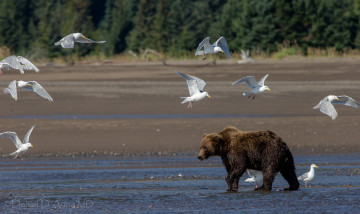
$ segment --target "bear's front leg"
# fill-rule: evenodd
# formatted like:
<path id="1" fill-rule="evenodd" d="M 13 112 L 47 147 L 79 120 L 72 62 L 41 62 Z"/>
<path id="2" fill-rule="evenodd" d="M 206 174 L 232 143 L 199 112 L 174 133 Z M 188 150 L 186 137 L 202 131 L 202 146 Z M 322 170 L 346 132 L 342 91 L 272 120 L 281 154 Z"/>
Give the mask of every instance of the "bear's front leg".
<path id="1" fill-rule="evenodd" d="M 233 188 L 233 190 L 234 188 L 237 192 L 238 188 L 239 181 L 243 173 L 241 175 L 237 176 L 234 180 L 233 185 L 232 183 Z"/>
<path id="2" fill-rule="evenodd" d="M 226 174 L 225 179 L 227 183 L 228 187 L 227 191 L 230 192 L 236 192 L 238 188 L 238 185 L 240 177 L 236 178 L 231 184 L 231 182 L 229 178 L 229 175 L 227 175 Z"/>
<path id="3" fill-rule="evenodd" d="M 238 185 L 240 178 L 245 171 L 246 169 L 246 167 L 240 167 L 242 168 L 237 168 L 235 169 L 230 173 L 225 178 L 228 185 L 228 190 L 226 191 L 232 192 L 236 192 L 238 189 Z"/>
<path id="4" fill-rule="evenodd" d="M 228 187 L 227 191 L 230 192 L 232 191 L 232 183 L 230 181 L 229 175 L 228 173 L 225 177 L 225 180 L 228 186 Z"/>
<path id="5" fill-rule="evenodd" d="M 226 177 L 225 175 L 225 180 L 228 186 L 227 192 L 231 192 L 233 188 L 232 187 L 232 182 L 230 180 L 230 176 L 229 176 L 232 171 L 233 171 L 232 166 L 230 163 L 230 162 L 227 157 L 228 156 L 221 156 L 222 161 L 226 169 L 227 173 Z"/>

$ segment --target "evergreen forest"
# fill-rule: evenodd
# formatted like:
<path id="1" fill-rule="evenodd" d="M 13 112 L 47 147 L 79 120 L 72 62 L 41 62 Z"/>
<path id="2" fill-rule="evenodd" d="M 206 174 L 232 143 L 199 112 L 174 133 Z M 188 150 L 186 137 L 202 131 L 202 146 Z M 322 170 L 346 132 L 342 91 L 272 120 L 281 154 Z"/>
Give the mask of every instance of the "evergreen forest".
<path id="1" fill-rule="evenodd" d="M 170 57 L 180 57 L 194 53 L 198 45 L 204 38 L 209 36 L 213 44 L 221 35 L 226 38 L 231 52 L 236 53 L 243 49 L 262 52 L 268 54 L 278 51 L 279 46 L 285 44 L 290 47 L 295 45 L 305 56 L 310 47 L 324 50 L 331 49 L 339 53 L 349 50 L 360 49 L 360 0 L 0 0 L 0 47 L 9 49 L 12 54 L 28 56 L 32 58 L 53 58 L 63 55 L 64 50 L 53 44 L 70 33 L 79 32 L 94 40 L 107 40 L 103 45 L 82 45 L 65 52 L 75 54 L 79 56 L 103 54 L 108 57 L 125 53 L 130 50 L 138 54 L 148 47 Z"/>

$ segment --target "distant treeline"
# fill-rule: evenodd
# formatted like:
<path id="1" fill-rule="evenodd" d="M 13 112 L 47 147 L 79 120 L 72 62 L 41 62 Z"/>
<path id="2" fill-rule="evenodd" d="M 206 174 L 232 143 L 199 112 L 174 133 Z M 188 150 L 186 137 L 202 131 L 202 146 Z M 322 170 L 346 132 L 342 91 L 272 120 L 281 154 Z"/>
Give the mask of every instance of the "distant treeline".
<path id="1" fill-rule="evenodd" d="M 271 53 L 277 50 L 280 45 L 284 43 L 290 46 L 295 45 L 301 49 L 305 55 L 308 47 L 324 49 L 331 48 L 339 52 L 349 49 L 360 49 L 360 0 L 188 0 L 0 0 L 0 47 L 6 46 L 15 54 L 31 55 L 35 58 L 54 57 L 73 52 L 79 56 L 100 54 L 100 52 L 110 56 L 123 53 L 128 50 L 138 52 L 150 48 L 170 56 L 182 56 L 196 50 L 198 43 L 210 35 L 212 43 L 221 36 L 225 36 L 231 52 L 238 52 L 242 49 L 259 50 L 266 53 Z M 79 32 L 94 40 L 106 40 L 106 44 L 96 45 L 82 45 L 71 50 L 63 50 L 58 46 L 52 45 L 68 33 Z"/>

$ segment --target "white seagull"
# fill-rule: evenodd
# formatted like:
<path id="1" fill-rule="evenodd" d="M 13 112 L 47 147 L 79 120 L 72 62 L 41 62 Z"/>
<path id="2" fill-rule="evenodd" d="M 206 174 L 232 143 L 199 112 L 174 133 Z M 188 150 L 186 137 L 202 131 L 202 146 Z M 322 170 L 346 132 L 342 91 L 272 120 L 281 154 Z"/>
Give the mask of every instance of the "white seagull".
<path id="1" fill-rule="evenodd" d="M 15 80 L 11 82 L 10 83 L 7 88 L 3 89 L 3 91 L 5 94 L 9 94 L 16 100 L 18 99 L 17 94 L 17 88 L 15 87 L 18 87 L 25 90 L 32 91 L 36 93 L 40 96 L 50 101 L 51 103 L 53 100 L 53 99 L 48 93 L 40 84 L 35 81 L 27 81 L 29 82 L 23 81 L 17 81 Z"/>
<path id="2" fill-rule="evenodd" d="M 190 95 L 190 97 L 180 97 L 185 99 L 180 103 L 185 104 L 183 103 L 189 102 L 188 108 L 192 108 L 192 102 L 199 101 L 207 97 L 211 98 L 210 97 L 208 93 L 209 92 L 204 92 L 203 90 L 206 84 L 202 79 L 192 76 L 176 71 L 173 71 L 185 79 L 187 83 Z"/>
<path id="3" fill-rule="evenodd" d="M 229 59 L 230 58 L 231 58 L 227 43 L 224 37 L 220 37 L 215 43 L 211 45 L 210 42 L 210 37 L 207 37 L 200 43 L 195 53 L 195 56 L 201 55 L 205 55 L 206 56 L 202 59 L 204 60 L 207 58 L 207 54 L 214 54 L 220 52 L 225 53 Z M 204 48 L 204 50 L 202 50 L 200 49 Z"/>
<path id="4" fill-rule="evenodd" d="M 64 48 L 74 48 L 74 42 L 85 43 L 104 43 L 107 41 L 94 41 L 90 39 L 85 37 L 83 34 L 79 33 L 73 33 L 66 36 L 59 41 L 54 44 L 56 45 L 60 45 Z"/>
<path id="5" fill-rule="evenodd" d="M 34 126 L 32 126 L 26 134 L 22 143 L 15 132 L 13 132 L 9 131 L 1 133 L 0 134 L 0 138 L 10 138 L 14 143 L 17 149 L 16 151 L 8 155 L 15 155 L 14 159 L 15 159 L 22 153 L 26 152 L 29 148 L 34 146 L 29 142 L 29 138 Z"/>
<path id="6" fill-rule="evenodd" d="M 253 59 L 249 57 L 249 49 L 247 49 L 246 52 L 243 50 L 241 50 L 241 56 L 242 60 L 238 61 L 239 64 L 247 63 L 251 62 L 249 63 L 255 63 L 255 59 L 254 61 Z"/>
<path id="7" fill-rule="evenodd" d="M 254 99 L 256 94 L 264 92 L 266 90 L 270 91 L 271 90 L 267 87 L 269 86 L 264 85 L 265 80 L 268 76 L 270 74 L 266 74 L 257 84 L 255 77 L 253 76 L 247 76 L 240 79 L 232 83 L 232 85 L 243 83 L 246 83 L 251 90 L 250 92 L 245 92 L 244 91 L 243 96 L 245 96 L 249 95 L 248 98 L 252 97 L 252 99 Z"/>
<path id="8" fill-rule="evenodd" d="M 356 101 L 350 97 L 345 95 L 340 96 L 330 95 L 322 99 L 319 104 L 312 108 L 315 109 L 320 109 L 321 112 L 328 115 L 329 116 L 334 120 L 338 115 L 336 110 L 333 105 L 334 104 L 340 104 L 356 108 L 360 108 L 360 104 Z"/>
<path id="9" fill-rule="evenodd" d="M 256 184 L 256 188 L 258 188 L 258 187 L 263 180 L 263 174 L 262 172 L 257 170 L 247 169 L 246 171 L 250 178 L 248 178 L 244 181 L 247 182 L 255 182 Z"/>
<path id="10" fill-rule="evenodd" d="M 2 74 L 2 70 L 19 70 L 21 74 L 24 74 L 24 70 L 34 70 L 35 72 L 39 72 L 39 69 L 27 59 L 21 56 L 17 56 L 14 55 L 7 57 L 1 61 L 0 62 L 0 74 Z"/>
<path id="11" fill-rule="evenodd" d="M 298 177 L 298 180 L 303 180 L 305 183 L 305 188 L 307 185 L 307 183 L 309 183 L 313 180 L 315 176 L 315 172 L 314 168 L 318 168 L 319 167 L 314 164 L 311 164 L 310 169 L 310 171 Z"/>

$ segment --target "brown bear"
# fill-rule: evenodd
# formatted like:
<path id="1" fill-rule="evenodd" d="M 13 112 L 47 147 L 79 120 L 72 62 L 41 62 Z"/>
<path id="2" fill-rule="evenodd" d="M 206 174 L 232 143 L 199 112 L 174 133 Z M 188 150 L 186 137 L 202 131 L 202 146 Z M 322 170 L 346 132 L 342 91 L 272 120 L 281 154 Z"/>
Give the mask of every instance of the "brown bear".
<path id="1" fill-rule="evenodd" d="M 228 185 L 228 191 L 237 191 L 239 179 L 246 170 L 247 169 L 251 169 L 258 170 L 263 172 L 263 185 L 255 190 L 271 191 L 273 182 L 277 173 L 280 172 L 287 182 L 289 183 L 290 187 L 284 190 L 298 190 L 299 184 L 295 171 L 295 167 L 292 154 L 284 141 L 272 131 L 243 132 L 234 127 L 230 126 L 218 133 L 204 134 L 201 144 L 198 159 L 203 160 L 208 158 L 211 156 L 220 156 L 227 172 L 226 178 L 225 179 Z"/>

